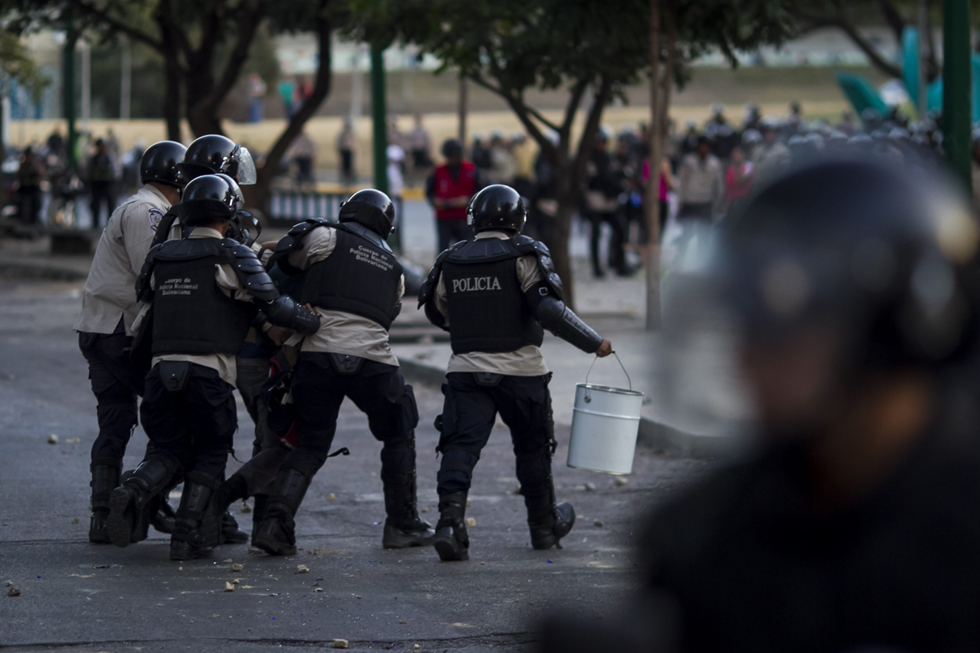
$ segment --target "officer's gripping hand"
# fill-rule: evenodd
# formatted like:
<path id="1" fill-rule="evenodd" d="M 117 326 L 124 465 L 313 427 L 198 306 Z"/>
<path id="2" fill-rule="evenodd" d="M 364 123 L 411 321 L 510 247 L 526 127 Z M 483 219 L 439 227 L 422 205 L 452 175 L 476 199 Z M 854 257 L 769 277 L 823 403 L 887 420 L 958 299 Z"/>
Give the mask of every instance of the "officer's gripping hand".
<path id="1" fill-rule="evenodd" d="M 607 339 L 604 339 L 599 347 L 594 353 L 599 357 L 605 357 L 613 353 L 612 343 Z"/>

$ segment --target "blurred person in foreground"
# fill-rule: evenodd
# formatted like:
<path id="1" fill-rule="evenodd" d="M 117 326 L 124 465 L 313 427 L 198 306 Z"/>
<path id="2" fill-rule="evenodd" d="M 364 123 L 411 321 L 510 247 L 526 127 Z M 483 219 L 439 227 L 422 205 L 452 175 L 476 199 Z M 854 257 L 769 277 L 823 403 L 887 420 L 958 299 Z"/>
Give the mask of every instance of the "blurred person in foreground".
<path id="1" fill-rule="evenodd" d="M 956 651 L 980 649 L 980 446 L 976 428 L 977 250 L 980 233 L 964 202 L 922 176 L 871 162 L 827 162 L 794 173 L 764 190 L 725 223 L 708 277 L 717 305 L 733 319 L 742 375 L 754 397 L 761 438 L 754 456 L 720 470 L 659 508 L 641 531 L 639 553 L 641 589 L 620 621 L 595 628 L 554 621 L 546 628 L 543 650 L 581 651 L 600 640 L 608 650 L 734 651 Z"/>

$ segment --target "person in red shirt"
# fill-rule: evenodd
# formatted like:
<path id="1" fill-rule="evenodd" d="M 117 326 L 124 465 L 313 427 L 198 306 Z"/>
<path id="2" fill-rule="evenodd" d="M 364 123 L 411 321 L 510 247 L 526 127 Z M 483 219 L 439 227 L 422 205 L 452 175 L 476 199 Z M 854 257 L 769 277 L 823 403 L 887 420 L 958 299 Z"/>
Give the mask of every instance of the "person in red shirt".
<path id="1" fill-rule="evenodd" d="M 726 171 L 725 180 L 726 206 L 730 210 L 733 203 L 748 196 L 751 192 L 754 176 L 754 167 L 752 163 L 746 161 L 745 154 L 740 146 L 736 146 L 731 152 L 731 162 Z"/>
<path id="2" fill-rule="evenodd" d="M 467 206 L 472 196 L 483 187 L 480 176 L 474 164 L 463 159 L 462 145 L 456 139 L 450 139 L 444 142 L 441 150 L 445 161 L 435 169 L 426 181 L 426 198 L 435 207 L 438 241 L 437 253 L 444 251 L 457 241 L 473 239 L 473 233 L 467 222 Z"/>

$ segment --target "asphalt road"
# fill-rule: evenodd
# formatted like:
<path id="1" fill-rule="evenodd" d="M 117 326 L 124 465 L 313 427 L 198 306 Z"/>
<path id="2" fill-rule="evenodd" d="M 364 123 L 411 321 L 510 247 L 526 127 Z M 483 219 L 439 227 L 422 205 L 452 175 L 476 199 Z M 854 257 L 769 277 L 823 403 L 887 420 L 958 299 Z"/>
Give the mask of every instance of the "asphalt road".
<path id="1" fill-rule="evenodd" d="M 633 476 L 621 487 L 610 477 L 565 467 L 568 431 L 560 432 L 555 472 L 559 498 L 574 503 L 580 519 L 561 550 L 532 551 L 507 433 L 498 429 L 482 457 L 471 494 L 471 562 L 441 564 L 433 550 L 383 551 L 380 540 L 384 516 L 378 444 L 369 434 L 365 418 L 347 403 L 341 411 L 336 446 L 349 446 L 352 456 L 330 459 L 314 482 L 297 517 L 301 551 L 289 559 L 250 553 L 248 545 L 220 546 L 213 561 L 169 562 L 167 538 L 159 535 L 125 549 L 87 543 L 89 449 L 97 433 L 95 405 L 71 325 L 80 302 L 78 284 L 0 281 L 0 585 L 0 648 L 16 651 L 276 651 L 326 647 L 342 637 L 355 650 L 531 650 L 535 614 L 565 606 L 599 621 L 612 613 L 631 588 L 631 542 L 636 516 L 675 487 L 698 475 L 706 463 L 657 457 L 640 449 Z M 425 518 L 436 521 L 436 433 L 430 424 L 441 407 L 441 394 L 434 388 L 416 388 L 422 419 L 418 432 L 420 503 Z M 240 403 L 236 450 L 250 452 L 250 422 Z M 126 460 L 127 469 L 139 462 L 146 439 L 137 429 Z M 245 529 L 251 522 L 239 504 L 234 510 Z M 7 580 L 21 595 L 8 598 Z"/>

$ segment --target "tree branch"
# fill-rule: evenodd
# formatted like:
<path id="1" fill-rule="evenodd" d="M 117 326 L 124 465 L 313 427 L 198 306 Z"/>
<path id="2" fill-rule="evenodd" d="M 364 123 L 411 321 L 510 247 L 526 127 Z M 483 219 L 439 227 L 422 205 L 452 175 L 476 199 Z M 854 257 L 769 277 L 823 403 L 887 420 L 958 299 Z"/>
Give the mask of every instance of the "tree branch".
<path id="1" fill-rule="evenodd" d="M 163 43 L 145 32 L 116 18 L 112 17 L 107 10 L 100 9 L 88 3 L 81 0 L 69 0 L 69 4 L 74 8 L 89 16 L 95 18 L 109 26 L 112 29 L 125 34 L 131 38 L 162 52 L 163 48 Z"/>
<path id="2" fill-rule="evenodd" d="M 586 163 L 589 157 L 595 138 L 600 126 L 602 114 L 612 95 L 612 81 L 604 75 L 600 79 L 600 91 L 596 94 L 588 115 L 572 166 L 573 171 L 574 187 L 580 193 L 580 181 L 584 175 Z"/>
<path id="3" fill-rule="evenodd" d="M 280 162 L 291 144 L 302 131 L 305 124 L 315 113 L 330 93 L 332 81 L 331 59 L 332 61 L 331 32 L 332 27 L 327 11 L 329 0 L 321 0 L 315 23 L 318 42 L 318 66 L 311 95 L 294 114 L 266 157 L 265 163 L 258 173 L 261 181 L 270 180 L 278 174 Z"/>
<path id="4" fill-rule="evenodd" d="M 904 30 L 907 24 L 904 19 L 890 0 L 879 0 L 879 7 L 885 19 L 892 31 L 897 42 L 901 45 Z"/>
<path id="5" fill-rule="evenodd" d="M 255 9 L 241 13 L 239 24 L 238 38 L 227 65 L 210 96 L 215 105 L 219 104 L 233 88 L 240 75 L 243 66 L 247 58 L 260 21 L 260 14 Z"/>
<path id="6" fill-rule="evenodd" d="M 853 23 L 841 15 L 831 16 L 821 16 L 798 10 L 790 6 L 790 12 L 794 14 L 797 19 L 804 22 L 803 32 L 823 27 L 834 27 L 842 30 L 869 59 L 873 65 L 891 77 L 902 78 L 902 71 L 898 66 L 886 60 L 860 32 Z"/>
<path id="7" fill-rule="evenodd" d="M 498 95 L 505 100 L 517 116 L 529 134 L 538 144 L 542 150 L 553 150 L 554 146 L 541 131 L 537 125 L 531 120 L 532 112 L 531 108 L 524 104 L 522 97 L 516 96 L 501 85 L 497 86 L 486 80 L 478 73 L 471 71 L 465 76 L 475 83 Z"/>

